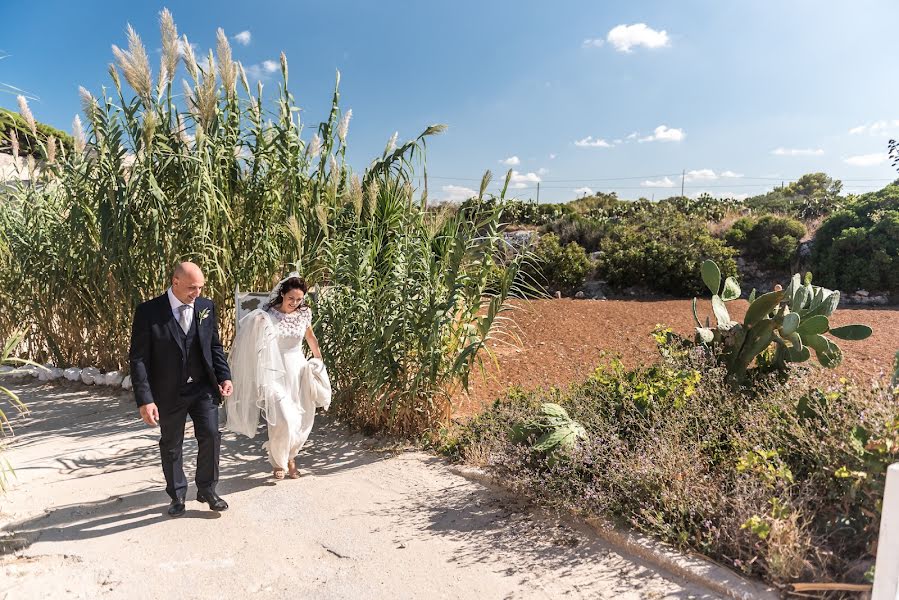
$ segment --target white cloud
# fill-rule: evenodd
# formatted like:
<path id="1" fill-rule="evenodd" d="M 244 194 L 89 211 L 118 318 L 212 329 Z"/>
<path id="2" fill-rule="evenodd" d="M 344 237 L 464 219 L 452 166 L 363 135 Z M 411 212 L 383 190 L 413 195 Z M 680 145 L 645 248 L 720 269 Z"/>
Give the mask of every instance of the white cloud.
<path id="1" fill-rule="evenodd" d="M 639 138 L 639 133 L 637 132 L 633 132 L 627 136 L 626 137 L 627 140 L 632 140 L 637 138 L 638 136 Z"/>
<path id="2" fill-rule="evenodd" d="M 741 174 L 728 170 L 721 173 L 720 174 L 721 177 L 726 178 L 739 178 L 743 177 L 743 174 Z"/>
<path id="3" fill-rule="evenodd" d="M 899 129 L 899 120 L 880 120 L 875 122 L 858 126 L 849 130 L 849 135 L 858 135 L 862 134 L 875 135 L 889 135 L 891 132 L 894 133 Z"/>
<path id="4" fill-rule="evenodd" d="M 438 200 L 446 202 L 461 202 L 477 196 L 477 191 L 467 187 L 452 185 L 446 185 L 441 187 L 442 197 Z"/>
<path id="5" fill-rule="evenodd" d="M 557 156 L 558 155 L 552 153 L 548 155 L 550 160 L 554 160 Z"/>
<path id="6" fill-rule="evenodd" d="M 799 149 L 778 147 L 770 153 L 777 156 L 819 156 L 824 154 L 823 149 Z"/>
<path id="7" fill-rule="evenodd" d="M 610 30 L 607 35 L 607 41 L 614 46 L 617 51 L 627 53 L 631 53 L 633 47 L 642 46 L 651 49 L 659 48 L 668 46 L 670 42 L 667 32 L 654 30 L 643 23 L 639 23 L 631 25 L 619 25 Z"/>
<path id="8" fill-rule="evenodd" d="M 587 187 L 583 187 L 572 190 L 578 196 L 592 196 L 594 192 L 591 188 Z"/>
<path id="9" fill-rule="evenodd" d="M 684 177 L 686 182 L 705 181 L 710 181 L 718 179 L 718 175 L 711 169 L 702 169 L 698 170 L 692 170 L 687 172 Z"/>
<path id="10" fill-rule="evenodd" d="M 542 167 L 538 169 L 537 174 L 540 176 L 546 175 L 549 172 L 548 169 Z"/>
<path id="11" fill-rule="evenodd" d="M 532 186 L 528 184 L 535 184 L 541 181 L 540 176 L 535 173 L 530 172 L 523 174 L 513 170 L 510 180 L 510 187 L 517 189 L 521 189 Z"/>
<path id="12" fill-rule="evenodd" d="M 232 37 L 234 40 L 244 46 L 246 46 L 250 44 L 252 36 L 250 31 L 244 30 Z"/>
<path id="13" fill-rule="evenodd" d="M 666 176 L 662 179 L 656 180 L 646 180 L 639 184 L 643 187 L 660 188 L 670 188 L 675 186 L 675 182 Z"/>
<path id="14" fill-rule="evenodd" d="M 852 166 L 863 167 L 867 167 L 876 166 L 882 164 L 888 160 L 888 157 L 886 153 L 871 153 L 873 154 L 858 155 L 849 157 L 843 160 L 845 163 Z"/>
<path id="15" fill-rule="evenodd" d="M 249 78 L 255 80 L 263 80 L 269 77 L 273 73 L 279 70 L 280 66 L 278 61 L 270 60 L 266 60 L 261 63 L 253 64 L 246 67 L 246 72 Z"/>
<path id="16" fill-rule="evenodd" d="M 500 161 L 498 161 L 507 166 L 515 166 L 520 165 L 520 158 L 516 156 L 512 156 L 507 158 Z"/>
<path id="17" fill-rule="evenodd" d="M 674 128 L 670 128 L 665 125 L 661 125 L 656 127 L 653 134 L 639 139 L 638 142 L 650 142 L 654 141 L 671 142 L 681 142 L 686 135 L 682 129 Z"/>
<path id="18" fill-rule="evenodd" d="M 604 40 L 600 38 L 588 38 L 583 41 L 582 46 L 585 48 L 591 48 L 600 47 L 604 44 Z"/>
<path id="19" fill-rule="evenodd" d="M 612 146 L 609 143 L 602 139 L 598 138 L 594 139 L 593 136 L 588 136 L 580 140 L 574 142 L 576 146 L 581 147 L 599 147 L 608 148 Z"/>

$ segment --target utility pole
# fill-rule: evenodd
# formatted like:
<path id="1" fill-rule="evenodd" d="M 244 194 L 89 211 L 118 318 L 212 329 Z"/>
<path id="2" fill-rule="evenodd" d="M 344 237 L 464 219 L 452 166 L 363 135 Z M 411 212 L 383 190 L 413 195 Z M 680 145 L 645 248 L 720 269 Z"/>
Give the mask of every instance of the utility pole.
<path id="1" fill-rule="evenodd" d="M 540 183 L 538 180 L 537 185 L 536 200 L 537 204 L 539 204 L 540 188 Z"/>
<path id="2" fill-rule="evenodd" d="M 685 196 L 684 195 L 685 174 L 685 168 L 682 172 L 682 180 L 681 193 L 681 197 Z"/>

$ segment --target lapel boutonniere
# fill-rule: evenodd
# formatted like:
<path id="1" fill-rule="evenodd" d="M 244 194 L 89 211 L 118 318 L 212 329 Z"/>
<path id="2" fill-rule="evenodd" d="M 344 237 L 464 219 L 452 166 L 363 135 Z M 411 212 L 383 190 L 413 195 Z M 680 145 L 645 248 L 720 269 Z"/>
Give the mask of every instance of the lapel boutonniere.
<path id="1" fill-rule="evenodd" d="M 198 325 L 202 324 L 204 320 L 208 317 L 209 317 L 210 311 L 207 307 L 206 309 L 201 310 L 198 314 Z"/>

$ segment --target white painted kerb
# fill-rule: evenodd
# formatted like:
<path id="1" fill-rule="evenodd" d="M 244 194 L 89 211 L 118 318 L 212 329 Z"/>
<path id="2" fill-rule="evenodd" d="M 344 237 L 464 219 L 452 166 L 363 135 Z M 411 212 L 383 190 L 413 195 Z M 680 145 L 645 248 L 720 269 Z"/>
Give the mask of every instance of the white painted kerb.
<path id="1" fill-rule="evenodd" d="M 883 501 L 883 505 L 876 561 L 872 600 L 899 600 L 899 463 L 895 463 L 888 468 Z"/>

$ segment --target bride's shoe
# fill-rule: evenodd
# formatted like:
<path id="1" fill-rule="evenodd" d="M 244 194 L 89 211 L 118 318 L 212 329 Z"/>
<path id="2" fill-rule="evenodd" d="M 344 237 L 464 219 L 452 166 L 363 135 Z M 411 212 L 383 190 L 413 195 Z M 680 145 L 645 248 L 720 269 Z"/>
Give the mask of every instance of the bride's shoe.
<path id="1" fill-rule="evenodd" d="M 285 477 L 285 471 L 282 469 L 274 469 L 273 474 L 274 478 L 278 480 L 283 480 Z"/>
<path id="2" fill-rule="evenodd" d="M 294 460 L 289 460 L 288 465 L 289 472 L 288 474 L 289 478 L 294 479 L 298 479 L 300 476 L 295 464 Z"/>

